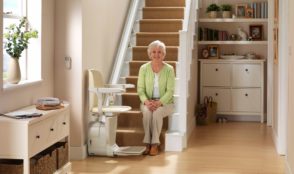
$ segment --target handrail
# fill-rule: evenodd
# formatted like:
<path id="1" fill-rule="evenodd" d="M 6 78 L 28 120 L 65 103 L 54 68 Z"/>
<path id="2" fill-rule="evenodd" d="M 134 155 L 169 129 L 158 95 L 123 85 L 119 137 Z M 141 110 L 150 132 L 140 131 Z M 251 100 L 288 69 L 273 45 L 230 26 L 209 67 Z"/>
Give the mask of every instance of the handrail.
<path id="1" fill-rule="evenodd" d="M 140 0 L 132 0 L 130 7 L 130 9 L 125 23 L 123 32 L 122 36 L 116 56 L 114 60 L 116 60 L 115 61 L 112 72 L 109 82 L 111 84 L 117 84 L 120 77 L 121 69 L 124 62 L 125 56 L 126 53 L 128 48 L 130 37 L 132 33 L 133 24 L 134 24 L 136 16 L 136 13 L 138 9 Z"/>
<path id="2" fill-rule="evenodd" d="M 186 4 L 184 16 L 183 28 L 182 31 L 188 31 L 189 22 L 190 16 L 191 6 L 192 0 L 186 0 Z"/>

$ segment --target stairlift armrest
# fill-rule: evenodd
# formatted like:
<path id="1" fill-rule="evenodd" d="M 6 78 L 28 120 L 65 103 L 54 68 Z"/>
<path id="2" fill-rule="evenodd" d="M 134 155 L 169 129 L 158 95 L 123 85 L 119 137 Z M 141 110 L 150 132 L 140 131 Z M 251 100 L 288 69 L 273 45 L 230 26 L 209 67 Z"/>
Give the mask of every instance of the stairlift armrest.
<path id="1" fill-rule="evenodd" d="M 107 87 L 116 88 L 122 88 L 126 89 L 127 88 L 135 88 L 135 85 L 133 84 L 106 84 Z"/>
<path id="2" fill-rule="evenodd" d="M 100 93 L 108 94 L 109 93 L 120 93 L 125 92 L 125 90 L 121 88 L 89 88 L 90 93 L 91 92 Z"/>

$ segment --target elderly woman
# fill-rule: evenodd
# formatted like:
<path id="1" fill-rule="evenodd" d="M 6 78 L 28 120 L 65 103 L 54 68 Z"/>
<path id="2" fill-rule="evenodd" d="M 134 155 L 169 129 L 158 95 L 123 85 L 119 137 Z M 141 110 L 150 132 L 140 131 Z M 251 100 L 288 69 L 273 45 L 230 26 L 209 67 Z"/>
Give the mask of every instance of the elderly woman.
<path id="1" fill-rule="evenodd" d="M 143 141 L 146 145 L 146 149 L 144 153 L 146 155 L 148 154 L 153 156 L 159 153 L 158 147 L 160 143 L 159 138 L 162 128 L 163 118 L 171 114 L 172 114 L 174 106 L 173 103 L 173 98 L 175 82 L 175 75 L 173 67 L 163 61 L 165 57 L 166 53 L 166 48 L 164 43 L 158 40 L 156 40 L 149 44 L 147 52 L 149 57 L 152 60 L 149 62 L 144 64 L 140 67 L 137 85 L 137 91 L 141 101 L 141 109 L 143 113 L 143 124 L 145 135 Z"/>

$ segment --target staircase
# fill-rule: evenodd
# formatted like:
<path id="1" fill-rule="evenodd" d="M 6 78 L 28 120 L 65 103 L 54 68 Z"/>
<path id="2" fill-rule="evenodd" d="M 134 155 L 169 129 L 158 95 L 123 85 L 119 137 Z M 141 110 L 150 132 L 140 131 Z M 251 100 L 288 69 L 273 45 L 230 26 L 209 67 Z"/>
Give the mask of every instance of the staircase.
<path id="1" fill-rule="evenodd" d="M 125 78 L 125 82 L 136 85 L 137 82 L 139 69 L 141 65 L 149 61 L 147 53 L 147 47 L 149 43 L 155 40 L 160 40 L 167 45 L 165 61 L 174 67 L 176 72 L 177 67 L 179 42 L 179 30 L 181 30 L 183 25 L 184 12 L 185 0 L 145 0 L 145 6 L 142 10 L 142 18 L 139 22 L 139 31 L 135 33 L 135 45 L 131 48 L 132 52 L 132 57 L 129 63 L 129 75 Z M 140 101 L 137 93 L 136 92 L 136 88 L 132 89 L 128 89 L 127 92 L 122 95 L 122 104 L 127 105 L 132 107 L 132 110 L 126 113 L 120 114 L 118 118 L 117 143 L 119 146 L 138 145 L 143 145 L 142 141 L 144 136 L 142 120 L 142 113 L 140 110 Z M 161 148 L 164 149 L 165 141 L 165 133 L 168 128 L 168 118 L 164 119 L 163 129 L 160 138 L 161 144 Z"/>

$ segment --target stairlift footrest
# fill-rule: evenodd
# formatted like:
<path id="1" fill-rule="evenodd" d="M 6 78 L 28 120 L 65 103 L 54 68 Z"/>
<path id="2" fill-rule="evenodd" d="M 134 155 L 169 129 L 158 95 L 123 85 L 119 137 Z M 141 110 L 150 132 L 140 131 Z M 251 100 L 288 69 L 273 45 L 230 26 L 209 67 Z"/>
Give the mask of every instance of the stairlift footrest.
<path id="1" fill-rule="evenodd" d="M 143 154 L 144 150 L 145 152 L 146 147 L 144 146 L 126 146 L 124 147 L 120 147 L 116 150 L 114 152 L 115 155 L 122 156 L 136 155 L 140 155 Z"/>

